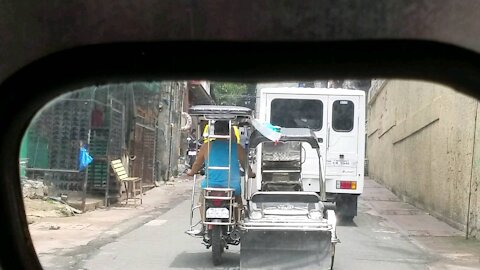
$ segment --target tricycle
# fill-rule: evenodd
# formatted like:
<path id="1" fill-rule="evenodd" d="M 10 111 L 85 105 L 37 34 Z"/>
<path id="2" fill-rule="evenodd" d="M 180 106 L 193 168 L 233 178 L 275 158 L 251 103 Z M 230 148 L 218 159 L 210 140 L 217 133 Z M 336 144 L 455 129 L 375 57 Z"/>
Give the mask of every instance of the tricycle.
<path id="1" fill-rule="evenodd" d="M 199 204 L 195 206 L 197 190 L 197 175 L 193 180 L 189 235 L 202 238 L 204 246 L 212 249 L 213 264 L 217 265 L 221 263 L 222 254 L 229 245 L 240 245 L 240 269 L 326 269 L 332 269 L 335 251 L 335 244 L 339 242 L 336 233 L 336 222 L 334 208 L 325 201 L 325 182 L 320 165 L 317 178 L 304 177 L 301 170 L 304 157 L 302 144 L 306 143 L 317 150 L 319 164 L 321 159 L 318 140 L 312 130 L 306 129 L 280 128 L 279 140 L 273 141 L 262 134 L 258 129 L 254 129 L 249 138 L 249 148 L 263 147 L 262 156 L 255 162 L 261 162 L 262 183 L 256 186 L 254 178 L 249 177 L 249 165 L 243 166 L 246 171 L 241 184 L 243 191 L 239 195 L 232 177 L 232 170 L 240 167 L 231 155 L 236 143 L 232 143 L 232 125 L 251 125 L 253 120 L 250 109 L 241 107 L 205 105 L 192 107 L 189 111 L 190 115 L 207 121 L 209 126 L 208 141 L 219 139 L 228 140 L 228 161 L 226 166 L 216 166 L 210 162 L 210 146 L 206 148 L 208 158 L 205 159 L 206 174 L 199 197 Z M 209 175 L 215 171 L 226 171 L 227 184 L 220 187 L 209 183 Z M 218 134 L 214 129 L 215 121 L 228 121 L 229 134 Z M 320 195 L 307 189 L 309 185 L 317 185 L 321 187 Z M 193 222 L 194 212 L 200 208 L 201 219 L 197 222 Z M 245 153 L 250 153 L 250 149 L 246 149 Z"/>

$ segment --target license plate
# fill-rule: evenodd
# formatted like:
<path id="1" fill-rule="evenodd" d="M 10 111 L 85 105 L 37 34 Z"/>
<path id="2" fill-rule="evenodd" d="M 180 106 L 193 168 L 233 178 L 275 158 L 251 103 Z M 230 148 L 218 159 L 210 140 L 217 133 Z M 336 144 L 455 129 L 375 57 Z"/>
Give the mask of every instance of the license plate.
<path id="1" fill-rule="evenodd" d="M 224 219 L 229 218 L 229 210 L 226 208 L 208 208 L 206 211 L 206 218 L 217 218 Z"/>
<path id="2" fill-rule="evenodd" d="M 195 151 L 188 151 L 188 155 L 191 155 L 196 156 L 197 152 Z"/>

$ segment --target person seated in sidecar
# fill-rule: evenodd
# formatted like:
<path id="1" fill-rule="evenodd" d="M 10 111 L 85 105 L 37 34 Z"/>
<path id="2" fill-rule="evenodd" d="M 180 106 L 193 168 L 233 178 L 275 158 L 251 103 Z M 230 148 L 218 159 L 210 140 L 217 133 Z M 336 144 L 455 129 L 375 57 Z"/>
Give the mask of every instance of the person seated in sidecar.
<path id="1" fill-rule="evenodd" d="M 201 147 L 191 170 L 187 170 L 187 175 L 192 176 L 200 170 L 204 162 L 209 158 L 208 151 L 209 143 L 210 145 L 210 155 L 209 166 L 227 167 L 229 162 L 229 139 L 217 139 L 212 141 L 204 143 Z M 240 170 L 239 163 L 243 168 L 246 164 L 247 158 L 244 148 L 236 142 L 236 138 L 234 133 L 232 130 L 231 149 L 230 180 L 230 188 L 234 188 L 234 197 L 239 206 L 243 208 L 241 194 Z M 208 176 L 208 187 L 217 188 L 228 188 L 228 170 L 213 170 L 209 169 L 201 184 L 202 189 L 206 187 Z M 228 121 L 216 121 L 214 125 L 215 135 L 228 135 L 229 123 Z M 256 176 L 249 165 L 248 169 L 250 178 L 255 178 Z M 199 199 L 201 205 L 203 202 L 203 189 Z M 200 212 L 203 218 L 204 206 L 200 207 Z"/>

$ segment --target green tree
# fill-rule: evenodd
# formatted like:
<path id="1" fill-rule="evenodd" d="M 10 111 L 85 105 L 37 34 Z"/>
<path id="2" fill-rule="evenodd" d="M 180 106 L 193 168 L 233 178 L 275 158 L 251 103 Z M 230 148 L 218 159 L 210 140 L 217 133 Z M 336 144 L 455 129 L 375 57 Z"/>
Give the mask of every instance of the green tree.
<path id="1" fill-rule="evenodd" d="M 227 105 L 244 106 L 253 109 L 255 108 L 255 84 L 239 83 L 213 82 L 211 84 L 211 93 L 213 98 L 218 105 Z"/>

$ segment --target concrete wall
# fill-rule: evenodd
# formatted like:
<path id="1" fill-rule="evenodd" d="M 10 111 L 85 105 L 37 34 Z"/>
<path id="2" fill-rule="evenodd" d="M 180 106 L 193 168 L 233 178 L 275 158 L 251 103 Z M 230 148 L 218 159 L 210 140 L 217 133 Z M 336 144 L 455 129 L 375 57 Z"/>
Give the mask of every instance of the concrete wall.
<path id="1" fill-rule="evenodd" d="M 172 82 L 162 82 L 161 87 L 162 94 L 161 99 L 162 108 L 159 113 L 157 127 L 157 154 L 159 176 L 158 180 L 169 181 L 172 176 L 178 176 L 178 162 L 180 155 L 180 144 L 185 142 L 181 142 L 181 113 L 183 109 L 183 101 L 184 93 L 187 89 L 186 82 L 182 81 L 174 81 Z"/>
<path id="2" fill-rule="evenodd" d="M 458 93 L 447 87 L 432 83 L 416 81 L 390 80 L 375 82 L 369 92 L 367 136 L 368 143 L 367 154 L 369 161 L 369 176 L 382 182 L 394 192 L 405 200 L 425 209 L 434 215 L 463 230 L 469 227 L 469 234 L 473 236 L 479 235 L 480 218 L 480 191 L 476 191 L 480 176 L 480 127 L 477 123 L 478 102 L 474 99 Z"/>

